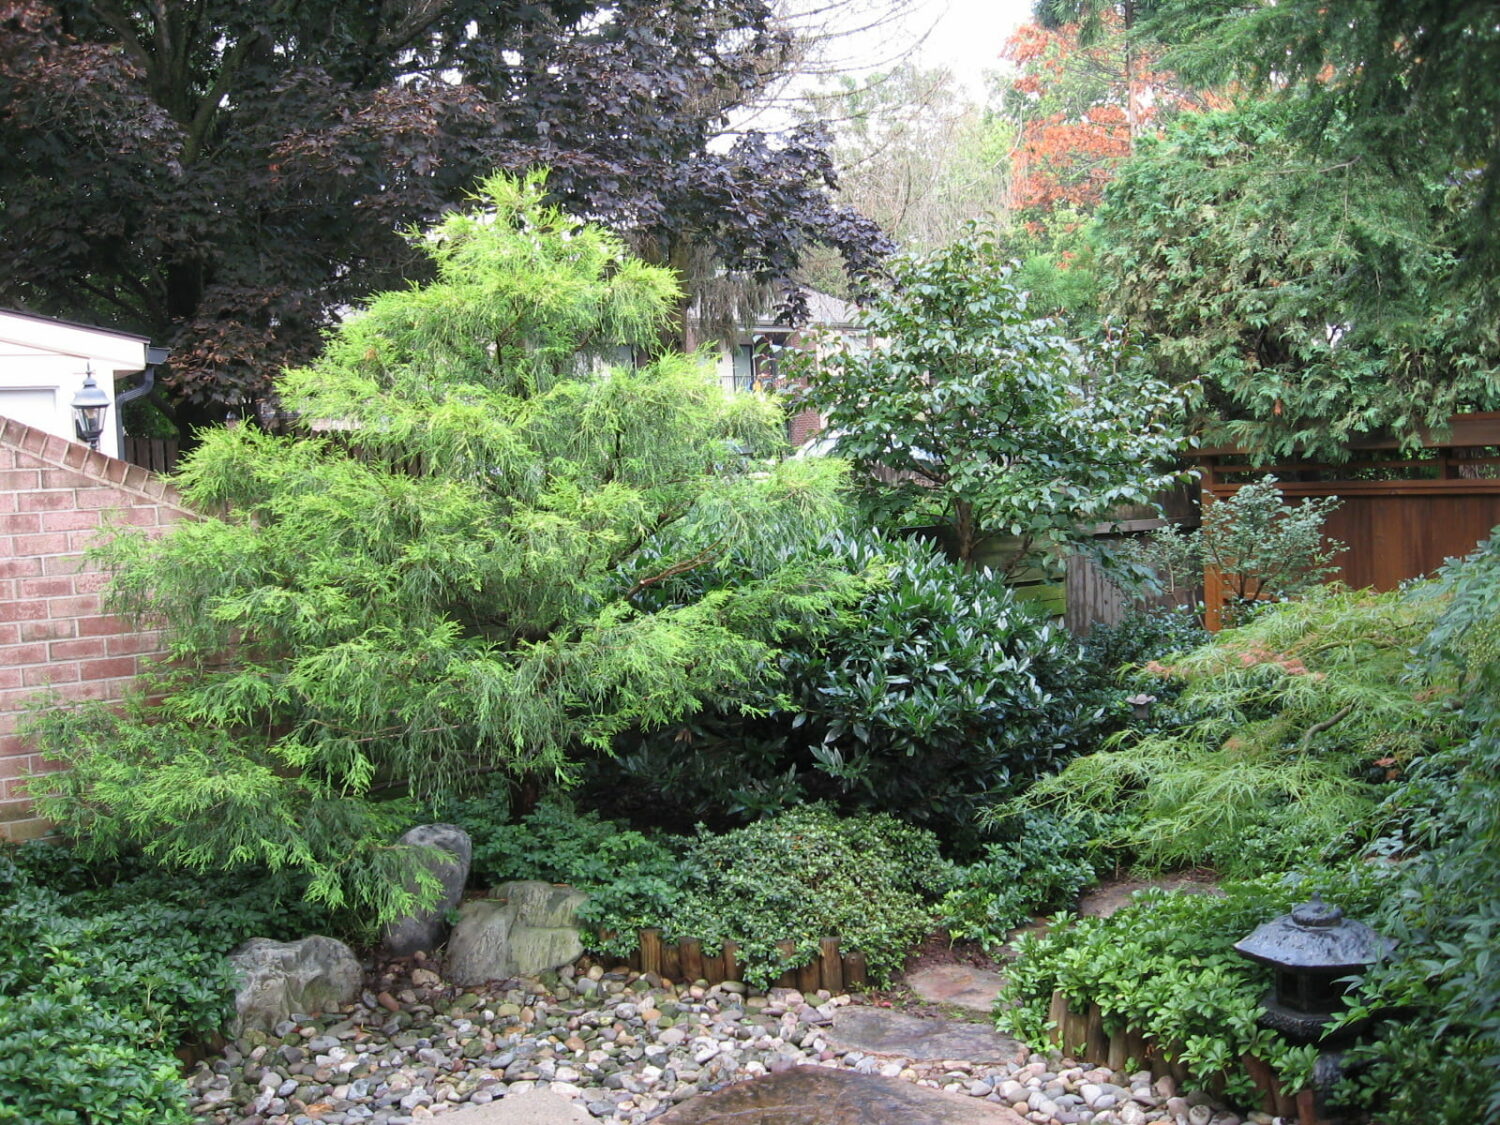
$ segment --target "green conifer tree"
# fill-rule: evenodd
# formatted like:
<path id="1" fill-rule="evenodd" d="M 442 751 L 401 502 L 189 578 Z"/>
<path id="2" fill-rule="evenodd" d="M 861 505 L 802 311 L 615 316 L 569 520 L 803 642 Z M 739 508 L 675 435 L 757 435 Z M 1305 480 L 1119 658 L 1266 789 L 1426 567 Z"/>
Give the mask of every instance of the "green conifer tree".
<path id="1" fill-rule="evenodd" d="M 378 296 L 334 333 L 317 362 L 283 376 L 280 393 L 303 421 L 303 436 L 274 437 L 248 427 L 209 433 L 177 481 L 189 503 L 208 515 L 156 539 L 123 531 L 104 551 L 118 611 L 166 622 L 173 660 L 126 715 L 97 710 L 45 713 L 36 726 L 44 751 L 72 765 L 42 809 L 95 852 L 139 845 L 163 861 L 201 870 L 257 864 L 306 872 L 310 898 L 379 920 L 411 905 L 412 852 L 390 844 L 421 802 L 470 787 L 489 773 L 527 780 L 567 777 L 570 749 L 608 746 L 619 731 L 674 720 L 772 674 L 775 639 L 853 595 L 860 579 L 783 548 L 822 533 L 838 513 L 839 469 L 817 460 L 777 460 L 782 413 L 766 398 L 725 395 L 698 359 L 672 355 L 645 367 L 606 367 L 601 355 L 653 339 L 678 293 L 672 274 L 629 258 L 618 238 L 543 205 L 541 177 L 487 181 L 474 209 L 412 239 L 437 265 L 433 284 Z M 763 577 L 668 604 L 642 605 L 641 592 L 729 553 L 765 556 Z"/>

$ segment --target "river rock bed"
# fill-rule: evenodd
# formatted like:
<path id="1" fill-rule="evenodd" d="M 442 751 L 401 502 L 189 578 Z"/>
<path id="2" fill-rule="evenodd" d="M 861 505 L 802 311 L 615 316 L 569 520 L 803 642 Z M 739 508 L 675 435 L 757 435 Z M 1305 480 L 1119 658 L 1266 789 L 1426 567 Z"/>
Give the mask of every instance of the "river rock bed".
<path id="1" fill-rule="evenodd" d="M 694 1095 L 789 1067 L 812 1065 L 883 1075 L 1007 1105 L 1038 1125 L 1241 1125 L 1241 1120 L 1197 1094 L 1179 1098 L 1169 1078 L 1153 1083 L 1149 1074 L 1122 1075 L 1018 1050 L 1015 1059 L 996 1066 L 952 1059 L 933 1062 L 865 1053 L 832 1044 L 829 1036 L 837 1010 L 859 999 L 776 988 L 761 996 L 734 982 L 716 986 L 673 984 L 650 974 L 571 967 L 543 980 L 517 980 L 466 991 L 446 984 L 432 966 L 417 962 L 393 965 L 372 977 L 358 1004 L 325 1016 L 293 1018 L 265 1033 L 253 1031 L 226 1045 L 223 1055 L 200 1065 L 189 1081 L 196 1119 L 215 1125 L 400 1125 L 439 1118 L 445 1110 L 539 1088 L 580 1102 L 593 1117 L 606 1121 L 644 1123 Z"/>

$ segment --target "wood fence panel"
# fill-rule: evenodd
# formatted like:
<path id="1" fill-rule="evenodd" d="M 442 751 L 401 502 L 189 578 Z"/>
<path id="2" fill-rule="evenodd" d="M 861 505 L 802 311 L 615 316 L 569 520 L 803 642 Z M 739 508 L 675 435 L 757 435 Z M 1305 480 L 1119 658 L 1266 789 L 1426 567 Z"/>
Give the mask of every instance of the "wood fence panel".
<path id="1" fill-rule="evenodd" d="M 1068 558 L 1065 583 L 1066 594 L 1065 625 L 1076 637 L 1086 635 L 1095 624 L 1114 625 L 1124 617 L 1132 600 L 1113 583 L 1089 557 L 1084 555 L 1074 555 Z"/>
<path id="2" fill-rule="evenodd" d="M 123 460 L 157 473 L 168 473 L 174 470 L 179 454 L 179 441 L 175 439 L 145 438 L 125 435 L 124 442 Z"/>
<path id="3" fill-rule="evenodd" d="M 1500 524 L 1500 479 L 1379 481 L 1282 482 L 1279 488 L 1288 499 L 1338 496 L 1342 502 L 1325 524 L 1325 533 L 1347 545 L 1333 560 L 1338 569 L 1337 577 L 1353 588 L 1395 589 L 1402 581 L 1431 574 L 1447 558 L 1468 554 Z M 1214 483 L 1204 491 L 1215 499 L 1229 498 L 1238 487 Z"/>
<path id="4" fill-rule="evenodd" d="M 1088 556 L 1080 554 L 1068 557 L 1065 585 L 1066 595 L 1065 625 L 1074 636 L 1085 637 L 1095 625 L 1115 625 L 1132 612 L 1151 609 L 1164 610 L 1175 608 L 1179 603 L 1199 601 L 1198 591 L 1152 594 L 1132 594 L 1122 590 Z"/>

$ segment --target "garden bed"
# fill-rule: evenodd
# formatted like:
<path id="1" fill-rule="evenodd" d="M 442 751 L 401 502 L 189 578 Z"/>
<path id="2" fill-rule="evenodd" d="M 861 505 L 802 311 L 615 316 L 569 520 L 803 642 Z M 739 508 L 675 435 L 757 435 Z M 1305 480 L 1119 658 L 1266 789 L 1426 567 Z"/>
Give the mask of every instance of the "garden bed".
<path id="1" fill-rule="evenodd" d="M 1071 1007 L 1062 991 L 1053 991 L 1048 1017 L 1055 1027 L 1051 1040 L 1058 1050 L 1076 1059 L 1120 1072 L 1133 1063 L 1151 1071 L 1153 1077 L 1169 1077 L 1182 1086 L 1193 1078 L 1182 1059 L 1185 1050 L 1181 1043 L 1164 1043 L 1131 1027 L 1107 1031 L 1100 1004 L 1090 1004 L 1083 1012 Z M 1241 1066 L 1260 1093 L 1259 1110 L 1307 1125 L 1318 1125 L 1312 1089 L 1292 1092 L 1285 1089 L 1267 1062 L 1247 1053 L 1240 1058 Z M 1224 1094 L 1225 1081 L 1220 1075 L 1202 1083 L 1208 1092 L 1217 1098 Z"/>

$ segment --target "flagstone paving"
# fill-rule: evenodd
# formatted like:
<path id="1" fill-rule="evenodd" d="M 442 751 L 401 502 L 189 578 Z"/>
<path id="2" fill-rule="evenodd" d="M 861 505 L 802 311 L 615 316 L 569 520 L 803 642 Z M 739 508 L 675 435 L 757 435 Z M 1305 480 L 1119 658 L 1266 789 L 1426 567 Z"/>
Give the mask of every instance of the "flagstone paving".
<path id="1" fill-rule="evenodd" d="M 974 1064 L 1001 1064 L 1017 1060 L 1024 1052 L 1016 1040 L 1000 1034 L 983 1024 L 955 1020 L 920 1018 L 887 1009 L 861 1006 L 839 1008 L 835 1013 L 829 1041 L 834 1047 L 885 1056 L 897 1056 L 916 1061 L 961 1060 Z"/>
<path id="2" fill-rule="evenodd" d="M 657 1119 L 664 1125 L 1027 1125 L 1025 1119 L 1006 1107 L 889 1078 L 816 1067 L 798 1067 L 691 1099 Z"/>
<path id="3" fill-rule="evenodd" d="M 929 1002 L 951 1006 L 986 1015 L 990 1013 L 1004 978 L 1000 973 L 964 964 L 941 964 L 921 969 L 906 975 L 905 984 L 921 998 Z"/>

